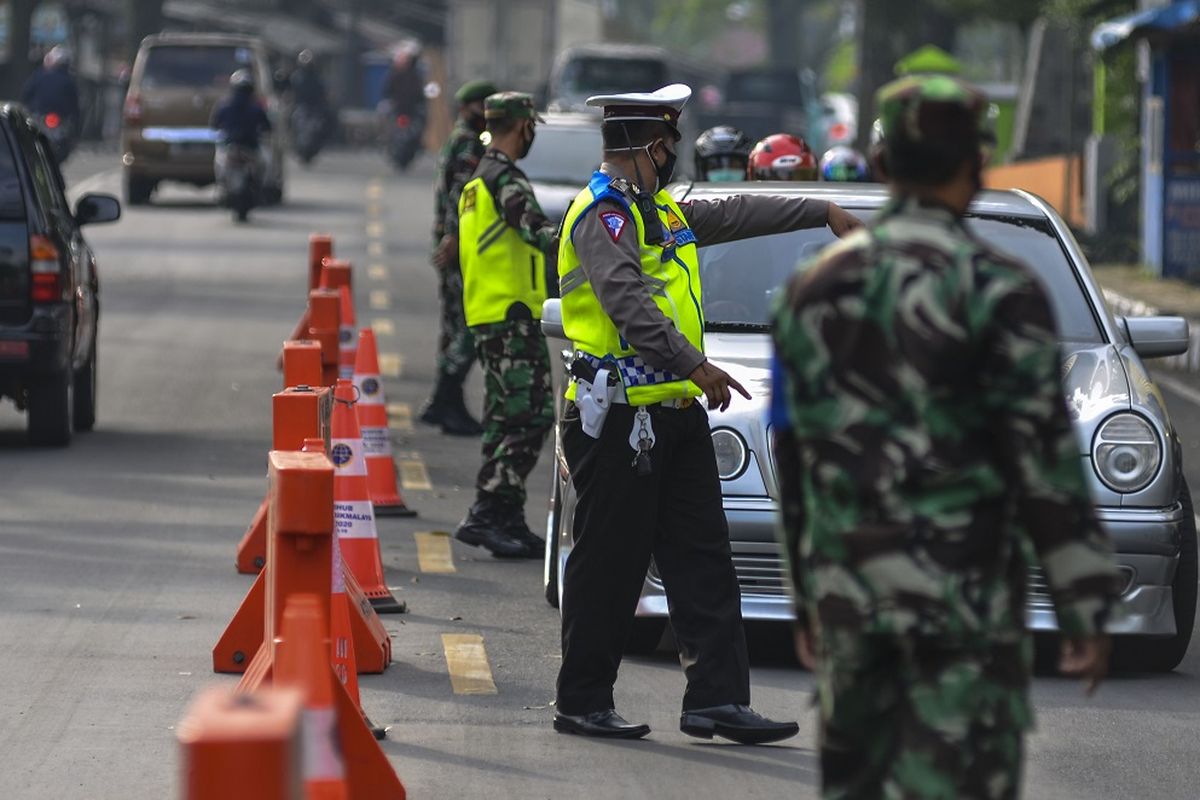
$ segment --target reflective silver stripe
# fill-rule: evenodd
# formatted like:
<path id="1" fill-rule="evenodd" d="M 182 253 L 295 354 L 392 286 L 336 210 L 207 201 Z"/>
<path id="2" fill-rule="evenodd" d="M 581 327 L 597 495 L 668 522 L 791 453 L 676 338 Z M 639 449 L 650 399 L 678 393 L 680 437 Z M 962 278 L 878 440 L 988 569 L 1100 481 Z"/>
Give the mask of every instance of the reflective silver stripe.
<path id="1" fill-rule="evenodd" d="M 586 275 L 581 267 L 577 267 L 560 277 L 559 282 L 560 296 L 564 296 L 586 283 L 587 279 Z"/>
<path id="2" fill-rule="evenodd" d="M 658 278 L 642 273 L 641 278 L 643 283 L 651 292 L 654 295 L 665 297 L 668 296 L 666 292 L 667 281 L 663 279 Z"/>

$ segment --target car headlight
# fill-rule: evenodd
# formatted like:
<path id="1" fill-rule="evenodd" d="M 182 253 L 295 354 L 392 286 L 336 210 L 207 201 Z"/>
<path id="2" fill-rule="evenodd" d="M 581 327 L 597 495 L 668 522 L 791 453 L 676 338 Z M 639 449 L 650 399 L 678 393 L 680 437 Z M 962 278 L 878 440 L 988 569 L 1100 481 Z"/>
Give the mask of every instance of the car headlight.
<path id="1" fill-rule="evenodd" d="M 742 436 L 732 429 L 724 428 L 712 430 L 711 435 L 715 453 L 719 478 L 726 481 L 735 479 L 741 475 L 747 467 L 748 459 L 748 448 Z"/>
<path id="2" fill-rule="evenodd" d="M 1157 474 L 1161 461 L 1161 446 L 1157 434 L 1148 421 L 1136 414 L 1126 412 L 1116 414 L 1106 420 L 1097 431 L 1093 444 L 1093 459 L 1098 476 L 1109 488 L 1122 493 L 1132 493 L 1145 488 Z"/>

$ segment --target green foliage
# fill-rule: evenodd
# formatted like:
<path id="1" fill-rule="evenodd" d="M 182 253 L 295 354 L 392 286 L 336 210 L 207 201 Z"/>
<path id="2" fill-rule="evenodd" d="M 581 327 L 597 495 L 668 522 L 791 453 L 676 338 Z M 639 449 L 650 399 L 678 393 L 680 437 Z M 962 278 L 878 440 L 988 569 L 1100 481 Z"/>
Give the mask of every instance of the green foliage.
<path id="1" fill-rule="evenodd" d="M 849 92 L 853 90 L 855 81 L 857 77 L 857 54 L 858 50 L 856 42 L 852 40 L 844 40 L 832 52 L 825 66 L 824 75 L 824 86 L 827 91 L 836 92 Z"/>

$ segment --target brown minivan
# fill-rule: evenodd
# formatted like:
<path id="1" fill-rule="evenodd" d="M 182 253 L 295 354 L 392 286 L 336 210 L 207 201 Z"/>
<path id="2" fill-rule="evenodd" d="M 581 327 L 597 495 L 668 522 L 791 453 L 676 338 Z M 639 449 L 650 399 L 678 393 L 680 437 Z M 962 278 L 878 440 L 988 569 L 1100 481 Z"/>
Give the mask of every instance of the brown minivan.
<path id="1" fill-rule="evenodd" d="M 273 131 L 266 145 L 269 164 L 264 186 L 264 200 L 269 203 L 281 202 L 284 190 L 285 116 L 274 86 L 265 45 L 258 38 L 236 35 L 197 33 L 165 33 L 147 37 L 142 42 L 134 64 L 125 103 L 122 142 L 125 198 L 128 205 L 146 204 L 158 183 L 165 180 L 204 186 L 214 183 L 215 132 L 208 125 L 214 106 L 228 91 L 230 75 L 238 69 L 252 69 L 258 93 L 265 99 Z"/>

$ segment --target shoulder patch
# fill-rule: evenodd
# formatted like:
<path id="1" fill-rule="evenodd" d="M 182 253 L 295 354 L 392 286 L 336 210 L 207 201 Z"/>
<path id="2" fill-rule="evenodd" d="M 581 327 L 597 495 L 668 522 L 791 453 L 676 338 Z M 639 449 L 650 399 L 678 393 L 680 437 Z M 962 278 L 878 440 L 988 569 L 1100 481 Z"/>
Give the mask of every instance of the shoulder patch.
<path id="1" fill-rule="evenodd" d="M 599 217 L 613 242 L 619 242 L 624 229 L 628 223 L 628 218 L 622 213 L 615 211 L 600 212 Z"/>

